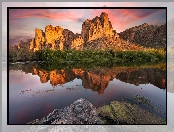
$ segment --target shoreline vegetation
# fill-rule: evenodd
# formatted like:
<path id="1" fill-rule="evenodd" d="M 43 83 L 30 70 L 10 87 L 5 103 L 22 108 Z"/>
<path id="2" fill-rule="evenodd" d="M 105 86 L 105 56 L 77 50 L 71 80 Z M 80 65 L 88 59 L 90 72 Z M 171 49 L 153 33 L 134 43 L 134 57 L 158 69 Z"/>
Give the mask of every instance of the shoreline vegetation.
<path id="1" fill-rule="evenodd" d="M 9 62 L 13 62 L 22 61 L 22 62 L 29 61 L 45 61 L 50 64 L 51 63 L 61 63 L 67 61 L 74 61 L 100 63 L 105 63 L 109 62 L 116 63 L 129 63 L 129 62 L 134 63 L 138 63 L 157 62 L 155 63 L 161 62 L 165 62 L 166 60 L 166 50 L 164 49 L 157 49 L 137 50 L 133 50 L 121 51 L 117 51 L 112 49 L 108 50 L 61 50 L 54 50 L 46 49 L 35 51 L 28 51 L 21 49 L 20 51 L 20 49 L 16 51 L 12 49 L 11 49 L 9 53 Z"/>
<path id="2" fill-rule="evenodd" d="M 122 66 L 131 67 L 148 67 L 151 65 L 164 70 L 166 69 L 166 53 L 165 49 L 147 49 L 146 51 L 142 50 L 130 50 L 126 51 L 106 50 L 81 50 L 83 51 L 77 50 L 53 50 L 47 49 L 35 51 L 36 52 L 30 51 L 24 51 L 19 49 L 17 53 L 14 49 L 14 51 L 10 51 L 9 58 L 9 62 L 13 63 L 18 62 L 36 62 L 34 61 L 42 62 L 42 68 L 49 71 L 56 69 L 69 69 L 73 67 L 78 68 L 82 68 L 87 69 L 91 68 L 108 67 Z"/>

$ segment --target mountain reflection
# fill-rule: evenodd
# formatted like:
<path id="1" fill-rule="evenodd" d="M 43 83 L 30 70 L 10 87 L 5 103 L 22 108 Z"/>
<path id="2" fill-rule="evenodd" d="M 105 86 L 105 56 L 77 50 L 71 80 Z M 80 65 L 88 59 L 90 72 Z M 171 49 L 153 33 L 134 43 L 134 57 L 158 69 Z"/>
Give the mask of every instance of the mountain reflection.
<path id="1" fill-rule="evenodd" d="M 11 65 L 9 66 L 9 70 L 23 70 L 21 71 L 26 73 L 24 74 L 31 73 L 33 74 L 31 75 L 38 75 L 40 78 L 40 82 L 43 83 L 47 83 L 50 79 L 50 84 L 54 87 L 60 84 L 64 84 L 69 82 L 72 81 L 77 78 L 82 80 L 82 86 L 86 89 L 90 89 L 94 91 L 96 91 L 100 94 L 104 93 L 104 91 L 107 87 L 110 81 L 111 81 L 115 78 L 118 79 L 123 82 L 136 85 L 137 86 L 140 84 L 152 84 L 157 87 L 162 89 L 166 89 L 166 71 L 160 70 L 162 69 L 152 68 L 145 68 L 141 69 L 137 68 L 115 67 L 109 69 L 107 68 L 103 68 L 92 70 L 84 70 L 80 68 L 74 68 L 66 70 L 59 70 L 47 71 L 42 69 L 37 66 L 29 64 L 25 65 L 15 64 L 16 65 Z"/>

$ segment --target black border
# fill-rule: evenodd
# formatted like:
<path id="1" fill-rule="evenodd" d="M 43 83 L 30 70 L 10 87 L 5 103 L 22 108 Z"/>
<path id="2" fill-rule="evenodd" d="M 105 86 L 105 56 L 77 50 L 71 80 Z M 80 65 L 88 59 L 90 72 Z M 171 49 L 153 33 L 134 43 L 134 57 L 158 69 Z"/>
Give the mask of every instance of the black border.
<path id="1" fill-rule="evenodd" d="M 166 9 L 166 82 L 167 80 L 167 7 L 7 7 L 7 125 L 27 125 L 31 126 L 36 125 L 37 127 L 37 124 L 9 124 L 9 10 L 12 9 Z M 166 92 L 166 124 L 118 124 L 121 125 L 167 125 L 167 81 L 166 84 L 166 90 L 165 88 Z M 59 125 L 100 125 L 98 124 L 56 124 Z M 99 124 L 102 125 L 117 125 L 115 124 Z M 45 125 L 56 125 L 54 124 L 43 124 Z M 38 124 L 41 125 L 42 125 L 42 124 Z"/>

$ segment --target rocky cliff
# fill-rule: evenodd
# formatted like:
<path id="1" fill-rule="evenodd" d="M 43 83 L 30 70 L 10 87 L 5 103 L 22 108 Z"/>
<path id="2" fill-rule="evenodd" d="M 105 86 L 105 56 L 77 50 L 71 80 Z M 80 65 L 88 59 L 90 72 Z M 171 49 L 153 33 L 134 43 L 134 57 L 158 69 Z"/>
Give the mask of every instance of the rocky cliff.
<path id="1" fill-rule="evenodd" d="M 154 25 L 149 25 L 146 23 L 144 23 L 144 24 L 127 29 L 124 31 L 120 33 L 119 34 L 120 38 L 131 42 L 142 46 L 145 47 L 161 48 L 166 47 L 166 24 L 160 26 Z"/>
<path id="2" fill-rule="evenodd" d="M 67 29 L 63 29 L 63 28 L 59 26 L 53 27 L 52 25 L 48 25 L 45 27 L 45 31 L 42 30 L 37 28 L 35 30 L 35 38 L 32 39 L 25 48 L 28 49 L 35 51 L 43 49 L 48 48 L 52 50 L 59 49 L 59 50 L 68 49 L 82 50 L 85 49 L 106 49 L 131 50 L 140 49 L 144 48 L 141 46 L 148 47 L 159 48 L 166 47 L 166 24 L 160 26 L 154 25 L 148 25 L 147 23 L 141 24 L 143 25 L 133 27 L 126 30 L 120 33 L 118 33 L 114 30 L 112 26 L 111 21 L 109 21 L 109 15 L 104 12 L 102 12 L 100 16 L 96 16 L 96 17 L 90 20 L 90 19 L 85 20 L 82 25 L 81 34 L 76 34 L 71 31 Z M 17 47 L 21 47 L 21 45 Z"/>
<path id="3" fill-rule="evenodd" d="M 108 14 L 107 14 L 103 12 L 102 12 L 99 18 L 98 16 L 97 16 L 91 20 L 87 19 L 82 25 L 82 31 L 81 33 L 83 38 L 85 42 L 88 41 L 95 40 L 99 38 L 106 37 L 104 36 L 112 37 L 117 33 L 113 30 L 110 20 L 109 22 Z"/>
<path id="4" fill-rule="evenodd" d="M 44 32 L 40 29 L 36 28 L 35 31 L 35 37 L 30 43 L 30 50 L 34 49 L 34 51 L 38 50 L 42 50 L 43 49 L 48 48 L 52 50 L 57 49 L 63 50 L 64 49 L 80 49 L 80 47 L 84 42 L 80 34 L 75 34 L 71 31 L 67 29 L 64 29 L 59 26 L 54 27 L 51 25 L 47 25 L 45 28 L 45 32 Z"/>

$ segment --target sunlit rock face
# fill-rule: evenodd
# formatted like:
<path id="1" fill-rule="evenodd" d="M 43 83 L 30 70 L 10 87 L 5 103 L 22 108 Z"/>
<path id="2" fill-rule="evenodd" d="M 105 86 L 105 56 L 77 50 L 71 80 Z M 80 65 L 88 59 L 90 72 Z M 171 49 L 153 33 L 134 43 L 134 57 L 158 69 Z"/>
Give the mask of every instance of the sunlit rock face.
<path id="1" fill-rule="evenodd" d="M 144 45 L 144 47 L 162 48 L 166 47 L 166 24 L 160 26 L 154 25 L 148 25 L 147 23 L 127 29 L 121 33 L 117 33 L 113 28 L 111 22 L 107 13 L 103 12 L 102 12 L 100 16 L 96 16 L 95 18 L 91 19 L 87 19 L 83 22 L 81 32 L 81 34 L 75 33 L 67 29 L 61 28 L 63 27 L 57 26 L 55 27 L 51 25 L 47 25 L 44 32 L 43 30 L 36 28 L 35 31 L 35 38 L 28 42 L 28 50 L 32 50 L 34 51 L 41 50 L 47 48 L 52 50 L 56 50 L 56 49 L 60 50 L 69 49 L 77 50 L 92 49 L 99 49 L 104 50 L 104 49 L 127 50 L 135 50 L 142 49 Z M 17 47 L 20 49 L 21 45 Z"/>
<path id="2" fill-rule="evenodd" d="M 59 49 L 57 50 L 71 49 L 75 50 L 92 49 L 131 49 L 132 46 L 134 49 L 138 49 L 137 45 L 131 44 L 130 44 L 126 41 L 121 39 L 115 29 L 114 31 L 112 25 L 109 19 L 109 15 L 104 12 L 102 12 L 100 16 L 97 16 L 91 20 L 87 19 L 82 25 L 81 34 L 76 33 L 76 34 L 71 31 L 67 29 L 63 29 L 62 27 L 58 26 L 55 27 L 51 25 L 47 25 L 44 32 L 43 30 L 36 28 L 35 31 L 35 38 L 31 40 L 28 44 L 28 50 L 32 50 L 34 51 L 41 50 L 47 48 L 53 50 Z M 19 50 L 20 46 L 18 46 Z"/>
<path id="3" fill-rule="evenodd" d="M 101 38 L 105 36 L 112 37 L 114 36 L 114 32 L 110 21 L 109 22 L 108 14 L 107 14 L 104 12 L 102 12 L 99 18 L 98 16 L 97 16 L 91 20 L 87 19 L 82 25 L 82 31 L 81 33 L 83 38 L 85 42 L 88 41 L 95 40 L 99 38 Z"/>
<path id="4" fill-rule="evenodd" d="M 51 25 L 47 25 L 45 28 L 45 32 L 44 32 L 40 29 L 36 28 L 35 31 L 35 37 L 34 39 L 30 41 L 30 46 L 29 50 L 34 49 L 34 51 L 41 50 L 47 48 L 48 48 L 52 50 L 59 49 L 59 50 L 68 49 L 74 49 L 78 50 L 83 48 L 83 43 L 84 43 L 83 39 L 80 34 L 75 34 L 71 31 L 67 29 L 63 29 L 62 27 L 58 26 L 54 27 Z"/>
<path id="5" fill-rule="evenodd" d="M 44 44 L 45 40 L 45 36 L 43 30 L 36 28 L 35 31 L 35 46 L 33 47 L 34 49 L 34 51 L 42 49 L 42 45 Z"/>
<path id="6" fill-rule="evenodd" d="M 81 50 L 82 50 L 84 45 L 84 41 L 81 35 L 79 34 L 75 34 L 75 37 L 72 41 L 70 47 L 70 49 Z"/>
<path id="7" fill-rule="evenodd" d="M 120 38 L 126 40 L 127 40 L 133 43 L 139 44 L 145 47 L 161 48 L 166 47 L 166 24 L 160 26 L 156 25 L 149 25 L 146 23 L 144 23 L 144 24 L 127 29 L 124 31 L 120 33 L 119 34 Z"/>
<path id="8" fill-rule="evenodd" d="M 54 27 L 51 25 L 47 25 L 45 28 L 45 42 L 46 44 L 50 44 L 50 49 L 52 49 L 52 50 L 56 48 L 56 46 L 55 48 L 56 42 L 57 40 L 62 41 L 61 37 L 62 38 L 63 38 L 63 34 L 62 33 L 64 29 L 58 26 Z"/>

